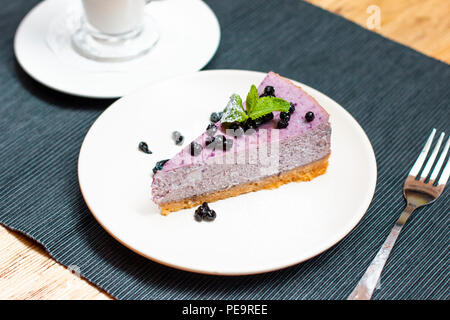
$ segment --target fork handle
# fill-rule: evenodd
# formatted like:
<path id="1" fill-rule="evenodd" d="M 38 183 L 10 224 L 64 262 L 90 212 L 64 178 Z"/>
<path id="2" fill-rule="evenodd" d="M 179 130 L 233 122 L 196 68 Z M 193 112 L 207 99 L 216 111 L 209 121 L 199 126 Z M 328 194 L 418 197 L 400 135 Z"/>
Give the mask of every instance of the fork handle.
<path id="1" fill-rule="evenodd" d="M 409 205 L 408 204 L 395 224 L 389 235 L 385 241 L 363 276 L 353 291 L 348 297 L 347 300 L 370 300 L 378 282 L 385 264 L 402 228 L 415 208 Z"/>

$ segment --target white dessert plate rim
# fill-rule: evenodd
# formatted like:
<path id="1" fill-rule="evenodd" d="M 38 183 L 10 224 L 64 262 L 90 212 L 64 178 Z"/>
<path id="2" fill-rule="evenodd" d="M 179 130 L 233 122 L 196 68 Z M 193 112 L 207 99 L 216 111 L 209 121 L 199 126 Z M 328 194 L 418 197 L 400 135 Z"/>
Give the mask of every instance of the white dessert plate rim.
<path id="1" fill-rule="evenodd" d="M 225 275 L 232 276 L 258 274 L 277 270 L 292 266 L 310 259 L 322 253 L 335 245 L 354 229 L 367 210 L 372 200 L 375 191 L 377 176 L 377 168 L 375 155 L 369 139 L 357 121 L 339 104 L 320 92 L 306 85 L 294 80 L 292 81 L 300 86 L 317 100 L 326 109 L 328 108 L 321 101 L 325 100 L 333 104 L 333 112 L 339 112 L 339 117 L 343 117 L 356 135 L 355 139 L 361 140 L 361 153 L 365 154 L 364 165 L 367 170 L 366 192 L 362 198 L 357 200 L 359 204 L 353 215 L 348 219 L 343 227 L 325 242 L 313 247 L 309 250 L 305 250 L 300 254 L 294 253 L 276 261 L 271 261 L 264 265 L 247 267 L 245 265 L 228 267 L 214 266 L 198 266 L 184 256 L 180 258 L 176 256 L 169 257 L 151 253 L 152 249 L 146 248 L 146 244 L 140 243 L 130 235 L 121 231 L 121 225 L 110 219 L 107 212 L 101 210 L 99 204 L 101 200 L 97 199 L 90 185 L 95 184 L 88 175 L 91 169 L 94 157 L 102 155 L 93 153 L 93 138 L 104 131 L 113 114 L 130 107 L 129 103 L 135 98 L 151 91 L 152 87 L 158 87 L 171 86 L 175 83 L 191 83 L 200 78 L 204 80 L 209 78 L 232 77 L 241 77 L 262 79 L 266 73 L 255 71 L 226 69 L 228 70 L 209 70 L 197 72 L 193 74 L 180 76 L 137 90 L 115 102 L 101 114 L 91 127 L 86 136 L 81 147 L 78 162 L 78 173 L 81 192 L 90 211 L 102 227 L 114 238 L 133 251 L 151 260 L 167 266 L 191 272 L 215 275 Z M 162 218 L 169 219 L 175 215 L 185 215 L 191 218 L 192 223 L 199 224 L 195 222 L 191 214 L 186 212 L 178 212 Z M 150 194 L 151 177 L 149 177 L 147 187 Z M 330 163 L 333 162 L 333 144 L 330 159 Z M 215 221 L 210 223 L 206 222 L 200 223 L 205 225 L 217 223 Z M 296 184 L 292 183 L 288 185 L 300 185 L 312 182 Z M 218 212 L 218 215 L 225 215 L 225 212 Z M 244 196 L 239 196 L 229 199 L 237 199 Z M 164 220 L 164 228 L 166 223 L 170 220 Z M 263 191 L 248 194 L 253 195 Z"/>

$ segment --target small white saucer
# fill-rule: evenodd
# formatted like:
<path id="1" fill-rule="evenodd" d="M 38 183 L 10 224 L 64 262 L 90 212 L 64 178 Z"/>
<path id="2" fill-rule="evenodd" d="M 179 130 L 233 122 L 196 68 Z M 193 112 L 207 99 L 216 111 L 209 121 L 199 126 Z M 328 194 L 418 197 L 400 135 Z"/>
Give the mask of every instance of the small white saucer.
<path id="1" fill-rule="evenodd" d="M 20 65 L 31 77 L 45 85 L 59 91 L 79 96 L 98 98 L 113 98 L 122 96 L 134 90 L 171 77 L 197 71 L 204 67 L 214 55 L 220 42 L 220 28 L 217 18 L 210 8 L 202 0 L 169 0 L 152 2 L 146 8 L 146 12 L 154 21 L 160 34 L 160 38 L 156 45 L 146 55 L 130 61 L 118 62 L 100 62 L 84 58 L 75 51 L 71 42 L 71 34 L 77 27 L 81 13 L 81 1 L 65 0 L 45 0 L 32 9 L 21 22 L 16 32 L 14 46 L 15 55 Z"/>

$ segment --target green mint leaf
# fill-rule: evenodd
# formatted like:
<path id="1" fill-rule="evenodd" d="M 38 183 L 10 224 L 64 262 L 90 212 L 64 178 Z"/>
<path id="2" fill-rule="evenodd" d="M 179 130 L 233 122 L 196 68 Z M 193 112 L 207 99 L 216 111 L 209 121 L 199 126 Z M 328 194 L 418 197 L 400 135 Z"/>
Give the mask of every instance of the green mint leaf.
<path id="1" fill-rule="evenodd" d="M 224 110 L 224 113 L 221 119 L 221 122 L 224 123 L 243 122 L 245 121 L 249 118 L 248 117 L 244 109 L 242 104 L 242 100 L 240 96 L 236 94 L 233 94 L 230 98 L 230 100 Z"/>
<path id="2" fill-rule="evenodd" d="M 290 103 L 280 98 L 272 97 L 263 97 L 258 99 L 256 105 L 252 108 L 250 112 L 248 112 L 248 116 L 253 120 L 261 117 L 274 111 L 288 112 L 290 107 Z"/>
<path id="3" fill-rule="evenodd" d="M 258 91 L 255 85 L 252 85 L 250 90 L 247 96 L 246 101 L 246 108 L 247 114 L 250 114 L 252 110 L 256 105 L 258 100 Z"/>

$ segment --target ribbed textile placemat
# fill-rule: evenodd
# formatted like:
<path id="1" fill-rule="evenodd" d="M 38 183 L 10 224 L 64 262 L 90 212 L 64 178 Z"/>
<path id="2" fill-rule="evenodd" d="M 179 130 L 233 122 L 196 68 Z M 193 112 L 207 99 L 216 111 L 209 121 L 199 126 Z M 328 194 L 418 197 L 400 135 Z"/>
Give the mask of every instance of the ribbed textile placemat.
<path id="1" fill-rule="evenodd" d="M 35 82 L 20 69 L 13 55 L 13 35 L 21 19 L 39 1 L 17 0 L 4 3 L 0 21 L 1 36 L 0 45 L 0 223 L 29 235 L 42 244 L 54 258 L 64 265 L 79 267 L 82 276 L 119 299 L 343 299 L 351 292 L 391 229 L 404 205 L 401 190 L 407 172 L 433 126 L 450 134 L 450 66 L 366 30 L 349 21 L 299 0 L 206 0 L 218 17 L 222 32 L 222 39 L 217 54 L 205 69 L 246 69 L 266 72 L 272 70 L 320 90 L 345 107 L 358 121 L 365 130 L 374 147 L 378 166 L 377 190 L 368 212 L 356 228 L 342 241 L 326 252 L 304 263 L 280 271 L 246 277 L 226 277 L 199 275 L 172 269 L 144 259 L 118 243 L 102 229 L 89 212 L 80 193 L 77 177 L 77 159 L 82 140 L 93 122 L 113 100 L 93 100 L 74 97 L 55 92 Z M 449 299 L 449 193 L 447 189 L 434 205 L 421 209 L 413 215 L 400 236 L 382 276 L 380 284 L 374 295 L 374 299 Z"/>

